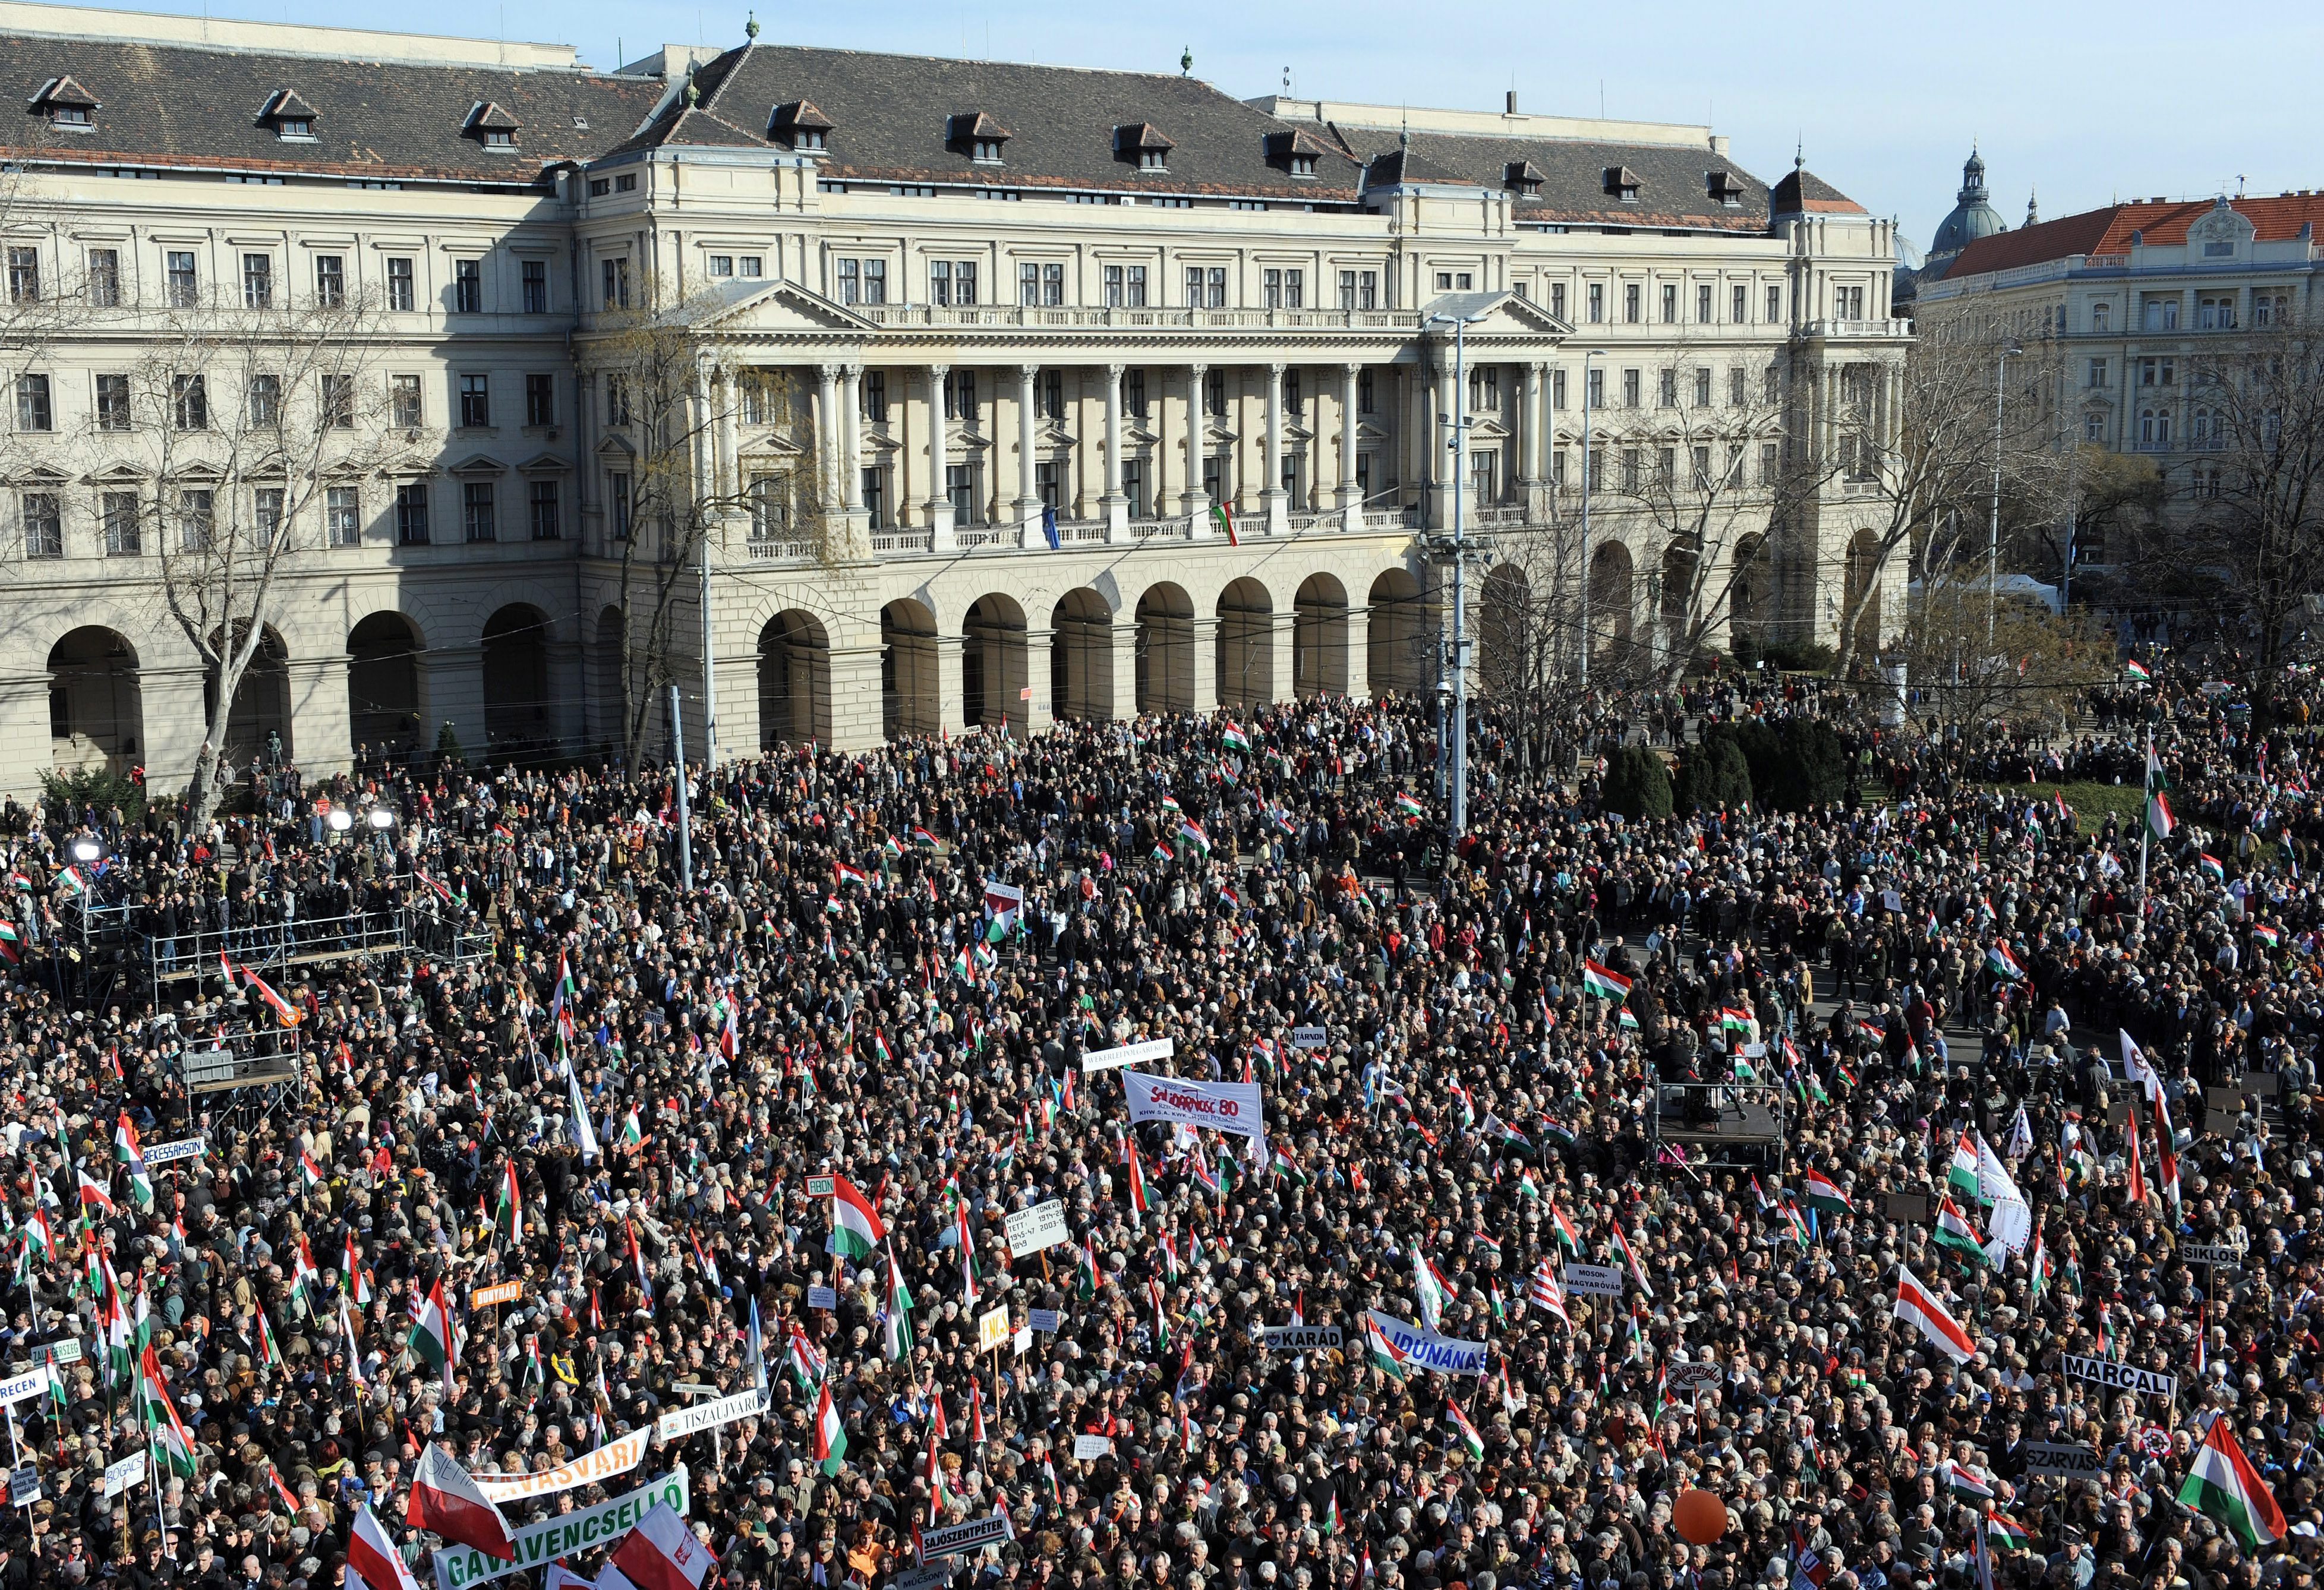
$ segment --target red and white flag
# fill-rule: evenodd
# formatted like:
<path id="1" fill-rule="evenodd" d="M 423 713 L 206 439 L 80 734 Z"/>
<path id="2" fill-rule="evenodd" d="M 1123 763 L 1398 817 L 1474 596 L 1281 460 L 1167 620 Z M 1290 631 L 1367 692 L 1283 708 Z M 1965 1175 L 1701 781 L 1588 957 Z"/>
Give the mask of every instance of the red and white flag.
<path id="1" fill-rule="evenodd" d="M 506 1519 L 463 1467 L 439 1446 L 431 1442 L 426 1448 L 413 1475 L 405 1522 L 410 1527 L 432 1530 L 446 1539 L 466 1545 L 500 1561 L 514 1561 L 515 1553 Z"/>
<path id="2" fill-rule="evenodd" d="M 691 1531 L 685 1519 L 666 1503 L 659 1503 L 614 1547 L 596 1581 L 597 1590 L 697 1590 L 716 1563 L 715 1556 Z"/>
<path id="3" fill-rule="evenodd" d="M 1976 1352 L 1974 1342 L 1932 1292 L 1925 1289 L 1907 1268 L 1899 1265 L 1899 1291 L 1892 1311 L 1895 1317 L 1917 1326 L 1926 1339 L 1956 1362 L 1966 1362 Z"/>
<path id="4" fill-rule="evenodd" d="M 345 1578 L 349 1590 L 419 1590 L 418 1584 L 368 1505 L 359 1505 L 349 1534 Z"/>

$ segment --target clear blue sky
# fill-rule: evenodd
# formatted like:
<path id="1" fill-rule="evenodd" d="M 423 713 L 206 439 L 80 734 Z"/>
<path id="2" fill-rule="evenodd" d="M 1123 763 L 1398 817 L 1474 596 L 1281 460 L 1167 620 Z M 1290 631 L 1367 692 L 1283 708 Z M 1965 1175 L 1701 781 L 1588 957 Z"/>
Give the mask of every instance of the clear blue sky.
<path id="1" fill-rule="evenodd" d="M 1575 114 L 1615 116 L 1712 124 L 1747 168 L 1772 181 L 1803 142 L 1809 167 L 1923 244 L 1950 204 L 1972 136 L 1983 145 L 1997 207 L 2015 225 L 2033 187 L 2047 216 L 2144 195 L 2201 196 L 2246 177 L 2251 192 L 2324 187 L 2324 164 L 2303 114 L 2324 37 L 2324 15 L 2276 6 L 2189 7 L 2131 0 L 2106 6 L 1970 0 L 1933 7 L 1790 0 L 1775 5 L 1661 0 L 1582 7 L 1481 0 L 1450 5 L 1366 0 L 1275 6 L 1215 0 L 1140 5 L 862 0 L 836 7 L 761 6 L 762 37 L 807 43 L 1144 70 L 1175 70 L 1182 48 L 1192 48 L 1195 74 L 1240 97 L 1275 90 L 1289 67 L 1295 94 L 1379 102 L 1496 109 L 1513 86 L 1525 110 Z M 632 58 L 657 42 L 741 42 L 746 7 L 635 0 L 565 0 L 550 5 L 407 0 L 388 11 L 347 19 L 362 24 L 575 43 L 592 65 L 613 66 L 617 39 Z M 211 14 L 268 20 L 323 20 L 290 0 L 210 0 Z M 147 0 L 146 9 L 201 12 L 203 0 Z"/>

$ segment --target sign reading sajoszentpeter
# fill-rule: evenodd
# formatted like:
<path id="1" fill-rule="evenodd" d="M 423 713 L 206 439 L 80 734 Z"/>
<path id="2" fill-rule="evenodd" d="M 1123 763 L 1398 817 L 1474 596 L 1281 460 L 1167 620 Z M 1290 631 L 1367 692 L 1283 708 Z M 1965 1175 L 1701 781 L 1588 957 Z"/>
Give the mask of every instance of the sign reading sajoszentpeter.
<path id="1" fill-rule="evenodd" d="M 2064 1374 L 2097 1383 L 2109 1389 L 2169 1398 L 2176 1397 L 2177 1377 L 2112 1360 L 2061 1353 L 2061 1365 Z"/>
<path id="2" fill-rule="evenodd" d="M 1486 1373 L 1486 1344 L 1444 1337 L 1416 1324 L 1376 1310 L 1369 1312 L 1370 1320 L 1397 1352 L 1418 1367 L 1443 1374 L 1480 1376 Z"/>

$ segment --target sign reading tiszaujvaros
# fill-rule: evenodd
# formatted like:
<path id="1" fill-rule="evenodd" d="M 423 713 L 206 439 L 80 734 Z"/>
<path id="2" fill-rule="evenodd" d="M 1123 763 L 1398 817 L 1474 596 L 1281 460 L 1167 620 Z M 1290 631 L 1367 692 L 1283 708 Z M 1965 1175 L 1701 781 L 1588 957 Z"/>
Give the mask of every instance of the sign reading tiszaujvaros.
<path id="1" fill-rule="evenodd" d="M 576 1556 L 595 1547 L 606 1546 L 638 1525 L 656 1505 L 666 1503 L 683 1517 L 689 1509 L 687 1470 L 681 1465 L 668 1475 L 607 1503 L 574 1511 L 512 1531 L 515 1559 L 503 1563 L 470 1547 L 448 1545 L 434 1551 L 437 1590 L 458 1590 L 519 1573 L 541 1568 L 561 1558 Z"/>
<path id="2" fill-rule="evenodd" d="M 2112 1360 L 2061 1353 L 2061 1367 L 2067 1375 L 2097 1383 L 2108 1389 L 2169 1398 L 2176 1397 L 2177 1377 Z"/>
<path id="3" fill-rule="evenodd" d="M 2093 1448 L 2082 1445 L 2027 1442 L 2022 1448 L 2027 1474 L 2097 1481 L 2104 1476 L 2104 1460 Z"/>
<path id="4" fill-rule="evenodd" d="M 1264 1326 L 1265 1347 L 1269 1352 L 1306 1353 L 1342 1348 L 1343 1341 L 1342 1328 L 1333 1325 L 1295 1325 Z"/>

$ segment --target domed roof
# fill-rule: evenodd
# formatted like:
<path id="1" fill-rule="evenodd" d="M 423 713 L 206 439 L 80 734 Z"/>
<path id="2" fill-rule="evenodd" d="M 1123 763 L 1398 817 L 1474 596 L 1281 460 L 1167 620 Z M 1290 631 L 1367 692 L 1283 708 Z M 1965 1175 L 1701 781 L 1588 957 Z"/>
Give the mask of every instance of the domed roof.
<path id="1" fill-rule="evenodd" d="M 1957 205 L 1938 226 L 1928 253 L 1932 258 L 1958 253 L 1969 244 L 2008 229 L 2000 213 L 1988 203 L 1985 164 L 1974 147 L 1963 169 L 1963 184 L 1957 196 Z"/>

